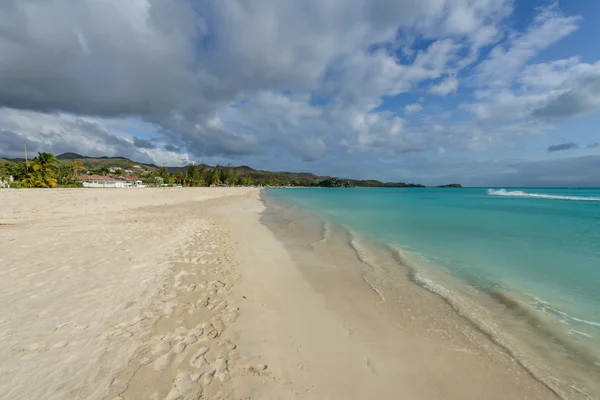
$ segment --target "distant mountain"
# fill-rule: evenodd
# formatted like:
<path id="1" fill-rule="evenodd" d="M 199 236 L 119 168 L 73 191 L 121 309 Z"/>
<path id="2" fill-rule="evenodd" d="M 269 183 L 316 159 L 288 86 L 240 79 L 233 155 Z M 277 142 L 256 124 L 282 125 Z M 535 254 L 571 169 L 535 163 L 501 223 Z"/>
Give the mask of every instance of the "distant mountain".
<path id="1" fill-rule="evenodd" d="M 119 167 L 125 169 L 131 169 L 135 165 L 142 166 L 154 169 L 159 167 L 155 164 L 147 164 L 134 161 L 124 157 L 106 157 L 108 156 L 94 157 L 84 156 L 76 153 L 68 152 L 57 156 L 58 159 L 62 161 L 69 160 L 67 161 L 77 160 L 83 162 L 86 166 L 90 165 L 93 168 L 101 168 L 102 166 L 113 167 Z"/>
<path id="2" fill-rule="evenodd" d="M 61 154 L 57 156 L 56 157 L 60 160 L 65 160 L 82 159 L 86 159 L 91 157 L 89 157 L 80 155 L 76 153 L 68 152 L 66 153 Z"/>
<path id="3" fill-rule="evenodd" d="M 26 160 L 23 158 L 0 158 L 0 162 L 23 162 Z"/>
<path id="4" fill-rule="evenodd" d="M 383 182 L 376 180 L 364 180 L 346 179 L 328 176 L 319 176 L 312 173 L 302 172 L 286 172 L 282 171 L 276 172 L 254 169 L 248 166 L 233 167 L 235 175 L 239 177 L 247 176 L 257 182 L 275 185 L 309 186 L 332 187 L 405 187 L 424 188 L 424 185 L 400 182 Z M 157 164 L 147 164 L 134 161 L 124 157 L 90 157 L 71 152 L 67 152 L 56 156 L 64 165 L 75 160 L 81 161 L 87 170 L 98 170 L 103 167 L 116 167 L 137 172 L 150 171 L 160 168 Z M 166 167 L 170 173 L 180 174 L 185 172 L 185 167 Z M 450 184 L 437 187 L 463 187 L 459 184 Z M 202 167 L 210 169 L 215 167 L 204 164 L 198 164 Z M 7 159 L 7 161 L 25 161 L 21 158 Z M 0 162 L 6 161 L 0 158 Z"/>

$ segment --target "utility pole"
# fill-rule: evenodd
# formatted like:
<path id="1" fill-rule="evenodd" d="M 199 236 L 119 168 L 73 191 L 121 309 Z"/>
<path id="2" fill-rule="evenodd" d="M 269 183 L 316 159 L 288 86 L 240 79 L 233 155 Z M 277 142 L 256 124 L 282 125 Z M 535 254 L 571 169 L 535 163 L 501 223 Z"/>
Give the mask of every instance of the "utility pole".
<path id="1" fill-rule="evenodd" d="M 28 165 L 28 161 L 27 154 L 26 143 L 24 140 L 24 145 L 25 161 L 27 167 Z"/>

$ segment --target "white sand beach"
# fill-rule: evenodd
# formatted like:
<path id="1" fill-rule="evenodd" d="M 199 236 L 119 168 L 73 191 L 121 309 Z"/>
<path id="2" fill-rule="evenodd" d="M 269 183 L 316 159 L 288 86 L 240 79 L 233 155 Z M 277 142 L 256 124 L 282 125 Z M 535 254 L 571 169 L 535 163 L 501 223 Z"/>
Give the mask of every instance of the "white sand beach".
<path id="1" fill-rule="evenodd" d="M 308 252 L 301 258 L 261 222 L 263 206 L 258 188 L 174 188 L 129 190 L 102 189 L 0 190 L 0 399 L 14 400 L 115 399 L 440 399 L 553 399 L 555 395 L 436 296 L 408 285 L 403 290 L 413 301 L 387 297 L 383 305 L 381 296 L 341 262 L 326 264 Z"/>

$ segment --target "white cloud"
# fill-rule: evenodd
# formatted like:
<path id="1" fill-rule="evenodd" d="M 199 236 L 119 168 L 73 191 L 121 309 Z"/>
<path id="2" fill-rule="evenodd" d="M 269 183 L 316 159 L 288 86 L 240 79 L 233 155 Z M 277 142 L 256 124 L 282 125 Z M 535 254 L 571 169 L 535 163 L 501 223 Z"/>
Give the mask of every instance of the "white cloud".
<path id="1" fill-rule="evenodd" d="M 526 63 L 540 52 L 561 39 L 577 30 L 580 17 L 566 16 L 559 12 L 555 5 L 542 9 L 532 24 L 524 34 L 514 34 L 510 37 L 505 46 L 499 45 L 493 48 L 488 58 L 477 67 L 477 85 L 496 87 L 510 84 Z"/>
<path id="2" fill-rule="evenodd" d="M 440 84 L 432 86 L 428 91 L 428 93 L 438 95 L 445 96 L 451 93 L 455 93 L 458 89 L 459 85 L 459 80 L 454 77 L 450 77 L 445 80 L 440 83 Z"/>
<path id="3" fill-rule="evenodd" d="M 580 62 L 576 59 L 570 59 L 534 66 L 524 72 L 523 83 L 539 90 L 545 89 L 546 96 L 536 107 L 531 114 L 535 117 L 556 120 L 596 112 L 600 112 L 600 62 L 589 64 Z"/>
<path id="4" fill-rule="evenodd" d="M 153 149 L 146 145 L 152 141 L 145 139 L 140 139 L 126 131 L 131 130 L 144 130 L 150 132 L 157 128 L 148 124 L 126 119 L 111 119 L 77 116 L 63 113 L 49 114 L 30 111 L 19 111 L 4 108 L 0 110 L 0 140 L 2 155 L 8 157 L 22 157 L 23 151 L 23 142 L 27 141 L 29 151 L 49 151 L 58 154 L 65 152 L 74 152 L 88 156 L 124 156 L 141 162 L 174 165 L 182 165 L 190 161 L 188 155 L 171 152 L 163 149 L 164 143 L 157 142 Z M 140 140 L 145 145 L 139 146 Z"/>
<path id="5" fill-rule="evenodd" d="M 417 113 L 423 110 L 424 109 L 422 105 L 417 103 L 412 104 L 406 105 L 404 109 L 405 113 L 410 114 Z"/>
<path id="6" fill-rule="evenodd" d="M 220 2 L 139 0 L 130 2 L 82 0 L 75 5 L 67 0 L 42 3 L 35 0 L 8 0 L 8 5 L 0 18 L 5 35 L 0 38 L 0 53 L 5 61 L 0 64 L 0 105 L 15 109 L 49 112 L 59 111 L 75 115 L 109 117 L 135 116 L 156 125 L 162 138 L 199 156 L 252 154 L 270 150 L 270 139 L 283 133 L 295 135 L 298 124 L 314 124 L 320 113 L 322 131 L 337 130 L 341 135 L 337 141 L 365 135 L 364 129 L 392 129 L 393 118 L 377 117 L 380 123 L 351 124 L 337 118 L 370 120 L 369 114 L 382 102 L 382 97 L 409 91 L 414 84 L 441 76 L 459 48 L 453 39 L 435 37 L 441 20 L 448 21 L 446 33 L 467 35 L 477 30 L 477 24 L 490 24 L 481 0 L 476 2 L 468 31 L 456 32 L 457 14 L 451 11 L 466 4 L 462 1 L 428 0 L 322 2 L 313 0 L 303 2 L 272 0 L 256 2 L 250 7 L 242 0 Z M 270 92 L 276 97 L 285 88 L 301 94 L 324 91 L 330 104 L 318 111 L 310 105 L 310 97 L 279 106 L 264 104 L 259 111 L 261 124 L 251 126 L 252 117 L 235 125 L 225 118 L 231 104 L 250 99 L 256 104 L 265 103 Z M 365 50 L 373 43 L 395 41 L 397 29 L 419 32 L 436 39 L 428 49 L 419 51 L 411 65 L 402 65 L 387 53 L 366 54 Z M 277 146 L 287 146 L 292 153 L 302 141 L 290 139 L 272 142 Z M 340 80 L 321 83 L 328 70 L 336 70 Z M 305 110 L 309 114 L 283 115 L 284 109 Z M 314 142 L 329 146 L 333 140 L 326 137 Z M 285 103 L 287 94 L 277 99 Z M 361 129 L 348 132 L 353 125 Z M 266 120 L 269 131 L 262 130 Z M 44 64 L 44 69 L 30 67 Z M 364 143 L 360 139 L 346 142 Z"/>
<path id="7" fill-rule="evenodd" d="M 461 106 L 471 112 L 481 121 L 512 121 L 527 118 L 550 120 L 557 120 L 593 112 L 600 112 L 600 61 L 593 64 L 581 62 L 580 58 L 575 57 L 567 59 L 537 64 L 526 67 L 519 75 L 514 85 L 506 88 L 480 93 L 478 102 Z"/>
<path id="8" fill-rule="evenodd" d="M 388 157 L 420 151 L 448 155 L 467 149 L 482 151 L 519 135 L 542 132 L 551 127 L 549 120 L 599 111 L 598 64 L 585 64 L 577 57 L 527 66 L 545 49 L 576 30 L 581 19 L 561 14 L 556 6 L 540 9 L 533 23 L 521 33 L 508 30 L 514 0 L 362 0 L 334 1 L 306 0 L 219 1 L 184 0 L 72 1 L 7 0 L 0 17 L 0 122 L 0 156 L 23 136 L 47 149 L 75 151 L 92 155 L 122 155 L 178 164 L 190 159 L 261 160 L 305 161 L 348 157 Z M 474 101 L 456 107 L 439 98 L 427 104 L 427 116 L 404 120 L 401 115 L 421 112 L 424 93 L 443 96 L 454 93 L 460 102 L 473 90 Z M 491 45 L 493 49 L 478 66 L 480 53 Z M 397 106 L 404 96 L 412 98 L 402 111 Z M 471 120 L 461 120 L 462 110 L 470 111 Z"/>

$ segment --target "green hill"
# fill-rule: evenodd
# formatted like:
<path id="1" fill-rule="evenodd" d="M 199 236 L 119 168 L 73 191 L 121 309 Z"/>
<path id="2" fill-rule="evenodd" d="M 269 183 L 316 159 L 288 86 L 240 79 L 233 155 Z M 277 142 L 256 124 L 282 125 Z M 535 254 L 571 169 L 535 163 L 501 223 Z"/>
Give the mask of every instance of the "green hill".
<path id="1" fill-rule="evenodd" d="M 250 178 L 254 183 L 259 184 L 278 186 L 309 186 L 332 187 L 410 187 L 423 188 L 423 185 L 400 182 L 383 182 L 376 180 L 363 180 L 347 179 L 328 176 L 319 176 L 312 173 L 257 170 L 244 165 L 236 167 L 232 167 L 234 176 L 238 178 Z M 134 175 L 148 176 L 152 173 L 157 174 L 161 171 L 182 177 L 186 175 L 186 167 L 163 167 L 153 164 L 140 163 L 124 157 L 91 157 L 69 152 L 56 156 L 62 164 L 69 164 L 73 161 L 81 161 L 88 172 L 94 172 L 104 168 L 119 168 L 130 171 Z M 216 167 L 198 163 L 199 168 L 210 171 Z M 24 159 L 0 159 L 0 163 L 10 161 L 24 161 Z M 444 187 L 462 187 L 458 184 L 444 185 Z"/>
<path id="2" fill-rule="evenodd" d="M 79 154 L 70 152 L 58 155 L 57 158 L 63 163 L 69 163 L 73 161 L 81 161 L 86 168 L 96 170 L 105 167 L 119 168 L 133 170 L 140 169 L 149 171 L 158 168 L 158 166 L 154 164 L 147 164 L 136 162 L 124 157 L 93 157 L 83 156 Z"/>

